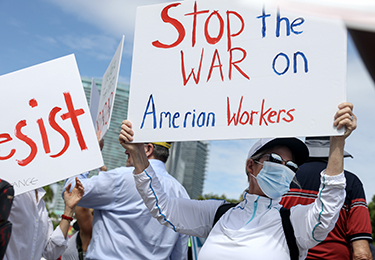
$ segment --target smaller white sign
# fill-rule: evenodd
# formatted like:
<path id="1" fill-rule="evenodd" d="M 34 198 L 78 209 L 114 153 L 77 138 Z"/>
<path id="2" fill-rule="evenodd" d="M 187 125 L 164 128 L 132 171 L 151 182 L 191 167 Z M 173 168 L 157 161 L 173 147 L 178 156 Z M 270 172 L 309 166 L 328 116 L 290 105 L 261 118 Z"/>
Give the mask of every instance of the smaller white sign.
<path id="1" fill-rule="evenodd" d="M 0 98 L 1 119 L 0 132 L 0 164 L 2 172 L 0 177 L 13 185 L 16 195 L 29 191 L 102 166 L 103 161 L 84 92 L 81 80 L 74 55 L 67 56 L 11 73 L 0 77 L 0 84 L 2 91 Z"/>
<path id="2" fill-rule="evenodd" d="M 100 97 L 99 105 L 98 110 L 96 121 L 96 131 L 101 131 L 100 139 L 102 139 L 109 127 L 112 113 L 116 91 L 117 84 L 122 55 L 123 46 L 124 40 L 124 35 L 121 41 L 114 56 L 105 73 L 103 76 Z"/>
<path id="3" fill-rule="evenodd" d="M 95 125 L 97 117 L 99 104 L 100 96 L 98 89 L 94 80 L 93 78 L 92 80 L 90 98 L 90 111 L 92 118 L 94 126 L 95 128 Z"/>

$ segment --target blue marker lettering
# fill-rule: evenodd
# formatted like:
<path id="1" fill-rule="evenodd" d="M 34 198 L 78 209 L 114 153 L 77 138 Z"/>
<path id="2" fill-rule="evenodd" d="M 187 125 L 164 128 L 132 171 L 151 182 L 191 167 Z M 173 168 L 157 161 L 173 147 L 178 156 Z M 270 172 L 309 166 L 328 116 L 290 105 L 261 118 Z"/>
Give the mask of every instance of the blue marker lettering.
<path id="1" fill-rule="evenodd" d="M 160 115 L 160 127 L 158 128 L 162 128 L 163 115 L 165 115 L 166 119 L 168 115 L 169 117 L 169 129 L 171 126 L 171 113 L 169 112 L 161 112 Z"/>
<path id="2" fill-rule="evenodd" d="M 201 112 L 198 117 L 197 121 L 197 125 L 198 127 L 202 127 L 204 125 L 205 119 L 205 114 L 206 116 L 205 112 Z M 200 122 L 201 119 L 201 124 Z"/>
<path id="3" fill-rule="evenodd" d="M 207 128 L 209 126 L 210 116 L 212 116 L 212 126 L 216 125 L 215 124 L 215 114 L 213 112 L 209 112 L 208 114 L 206 126 Z"/>
<path id="4" fill-rule="evenodd" d="M 279 37 L 280 35 L 280 23 L 281 21 L 285 21 L 286 27 L 286 35 L 289 36 L 290 34 L 290 28 L 289 19 L 285 17 L 281 18 L 280 17 L 280 11 L 278 8 L 277 14 L 277 18 L 276 33 L 276 37 Z"/>
<path id="5" fill-rule="evenodd" d="M 262 15 L 260 16 L 255 17 L 259 19 L 260 17 L 262 20 L 262 37 L 263 39 L 266 35 L 266 24 L 265 19 L 266 17 L 270 17 L 272 15 L 268 14 L 266 16 L 265 11 L 263 6 Z"/>
<path id="6" fill-rule="evenodd" d="M 180 113 L 178 112 L 176 112 L 173 116 L 172 124 L 174 128 L 179 128 L 179 126 L 176 126 L 175 123 L 175 119 L 179 118 L 180 117 Z"/>
<path id="7" fill-rule="evenodd" d="M 305 57 L 304 53 L 300 52 L 296 52 L 295 54 L 294 52 L 294 73 L 297 73 L 297 55 L 299 55 L 303 58 L 304 62 L 305 73 L 309 72 L 308 71 L 308 62 L 306 56 Z"/>
<path id="8" fill-rule="evenodd" d="M 184 128 L 186 128 L 186 123 L 187 117 L 190 113 L 191 115 L 191 112 L 187 112 L 185 115 L 184 124 Z"/>
<path id="9" fill-rule="evenodd" d="M 273 63 L 273 69 L 276 74 L 281 75 L 285 74 L 289 68 L 289 66 L 290 62 L 288 57 L 287 55 L 283 53 L 280 53 L 274 58 Z M 281 73 L 276 70 L 275 66 L 276 60 L 277 60 L 279 56 L 283 56 L 286 60 L 287 64 L 286 63 L 286 67 L 282 73 L 281 71 Z"/>
<path id="10" fill-rule="evenodd" d="M 149 98 L 145 112 L 143 118 L 142 123 L 140 128 L 141 130 L 144 126 L 145 120 L 147 115 L 152 114 L 153 116 L 153 128 L 155 129 L 157 127 L 156 122 L 156 118 L 155 107 L 152 93 Z M 152 109 L 149 113 L 148 110 L 150 106 L 150 102 L 152 105 Z"/>
<path id="11" fill-rule="evenodd" d="M 303 24 L 305 20 L 302 18 L 298 18 L 294 20 L 291 25 L 291 31 L 295 34 L 300 34 L 304 31 L 295 31 L 294 28 L 295 27 Z M 300 21 L 299 23 L 295 23 L 299 21 Z"/>

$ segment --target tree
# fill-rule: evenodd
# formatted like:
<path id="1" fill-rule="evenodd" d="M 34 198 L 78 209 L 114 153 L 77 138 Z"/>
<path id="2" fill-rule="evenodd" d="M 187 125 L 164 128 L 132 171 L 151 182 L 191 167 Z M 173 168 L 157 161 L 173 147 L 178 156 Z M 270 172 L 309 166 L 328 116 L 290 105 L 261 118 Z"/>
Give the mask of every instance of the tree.
<path id="1" fill-rule="evenodd" d="M 242 196 L 240 196 L 239 200 L 232 199 L 228 199 L 225 194 L 223 194 L 220 196 L 216 194 L 210 193 L 208 194 L 200 195 L 198 196 L 198 200 L 202 200 L 213 199 L 225 200 L 225 201 L 233 203 L 237 203 L 241 201 L 242 201 Z"/>
<path id="2" fill-rule="evenodd" d="M 43 196 L 43 200 L 47 203 L 45 204 L 50 203 L 53 201 L 54 193 L 50 186 L 48 185 L 49 186 L 44 186 L 43 188 L 46 192 L 47 193 Z"/>
<path id="3" fill-rule="evenodd" d="M 375 240 L 375 195 L 374 195 L 371 202 L 368 205 L 368 207 L 370 215 L 372 230 L 372 237 L 374 242 Z"/>
<path id="4" fill-rule="evenodd" d="M 52 221 L 54 228 L 56 228 L 59 223 L 58 218 L 54 211 L 52 211 L 50 210 L 48 205 L 53 201 L 54 193 L 49 184 L 48 186 L 44 186 L 43 188 L 46 192 L 46 193 L 43 197 L 43 199 L 45 202 L 47 210 L 49 214 L 49 216 Z"/>

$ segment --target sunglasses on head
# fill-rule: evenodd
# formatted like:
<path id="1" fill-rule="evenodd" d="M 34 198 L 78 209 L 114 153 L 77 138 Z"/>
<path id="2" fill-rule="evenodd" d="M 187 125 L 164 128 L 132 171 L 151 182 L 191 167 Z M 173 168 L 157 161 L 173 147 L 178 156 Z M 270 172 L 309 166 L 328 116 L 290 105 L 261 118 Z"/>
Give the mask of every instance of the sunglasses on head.
<path id="1" fill-rule="evenodd" d="M 294 172 L 296 173 L 298 170 L 298 166 L 295 162 L 291 161 L 286 161 L 279 155 L 275 153 L 271 153 L 269 154 L 265 154 L 261 157 L 268 156 L 268 161 L 280 164 L 284 164 L 282 163 L 285 162 L 285 166 L 286 166 Z"/>

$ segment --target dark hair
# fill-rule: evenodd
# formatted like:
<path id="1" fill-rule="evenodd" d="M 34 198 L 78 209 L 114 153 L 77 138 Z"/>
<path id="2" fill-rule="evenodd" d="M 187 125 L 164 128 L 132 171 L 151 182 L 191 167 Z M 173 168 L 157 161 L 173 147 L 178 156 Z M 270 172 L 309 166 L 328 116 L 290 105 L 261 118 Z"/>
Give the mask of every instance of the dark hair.
<path id="1" fill-rule="evenodd" d="M 167 160 L 169 156 L 169 149 L 163 146 L 155 144 L 151 144 L 154 146 L 153 156 L 157 159 L 162 161 L 162 162 L 166 163 Z"/>

